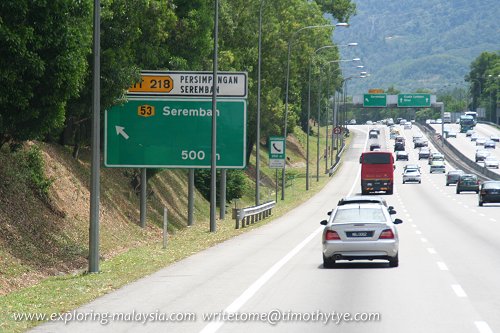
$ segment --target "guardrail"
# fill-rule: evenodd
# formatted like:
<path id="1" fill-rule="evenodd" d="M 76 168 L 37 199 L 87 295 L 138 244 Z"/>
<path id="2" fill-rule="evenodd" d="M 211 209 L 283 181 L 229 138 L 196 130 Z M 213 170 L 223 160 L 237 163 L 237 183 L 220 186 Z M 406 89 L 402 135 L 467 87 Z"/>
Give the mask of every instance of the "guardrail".
<path id="1" fill-rule="evenodd" d="M 446 158 L 453 160 L 454 158 L 465 164 L 470 170 L 464 170 L 468 172 L 472 171 L 482 178 L 489 180 L 500 180 L 500 175 L 478 164 L 470 159 L 461 152 L 455 147 L 451 144 L 450 144 L 446 138 L 436 139 L 435 135 L 436 131 L 433 127 L 427 124 L 417 124 L 426 132 L 429 134 L 429 140 L 433 143 L 435 147 L 442 150 L 443 144 L 450 152 L 442 151 Z M 449 156 L 451 152 L 455 156 Z"/>
<path id="2" fill-rule="evenodd" d="M 251 223 L 252 224 L 265 218 L 272 214 L 272 209 L 276 206 L 276 201 L 271 201 L 266 203 L 265 203 L 258 206 L 254 206 L 245 208 L 233 208 L 233 212 L 232 216 L 236 221 L 235 228 L 238 229 L 240 228 L 240 221 L 242 229 L 243 228 Z"/>

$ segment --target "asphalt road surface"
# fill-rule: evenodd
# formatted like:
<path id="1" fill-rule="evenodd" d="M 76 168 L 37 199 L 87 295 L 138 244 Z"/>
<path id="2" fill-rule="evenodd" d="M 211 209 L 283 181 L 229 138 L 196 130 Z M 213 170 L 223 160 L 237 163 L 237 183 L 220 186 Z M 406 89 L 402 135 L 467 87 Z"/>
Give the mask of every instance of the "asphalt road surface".
<path id="1" fill-rule="evenodd" d="M 395 194 L 383 196 L 398 212 L 395 216 L 405 221 L 398 227 L 400 239 L 400 267 L 390 268 L 385 261 L 346 262 L 333 269 L 324 269 L 322 265 L 320 222 L 342 196 L 360 193 L 358 157 L 374 139 L 367 140 L 368 126 L 351 126 L 351 133 L 355 134 L 350 149 L 343 155 L 344 161 L 337 173 L 323 190 L 308 201 L 272 223 L 225 242 L 177 263 L 94 301 L 76 310 L 80 315 L 125 314 L 146 315 L 172 314 L 186 321 L 166 322 L 113 321 L 103 325 L 96 321 L 51 322 L 37 327 L 32 332 L 294 332 L 437 332 L 441 333 L 500 332 L 500 205 L 478 206 L 476 193 L 455 194 L 454 186 L 445 187 L 445 174 L 429 174 L 427 161 L 419 161 L 411 143 L 411 136 L 417 129 L 401 131 L 409 142 L 410 162 L 397 161 Z M 402 168 L 405 163 L 419 163 L 422 169 L 422 184 L 402 184 Z M 382 135 L 378 140 L 384 149 L 392 150 L 393 141 L 389 140 L 387 127 L 382 127 Z M 224 311 L 229 313 L 224 320 L 210 321 L 203 317 Z M 337 322 L 339 315 L 357 317 L 358 321 Z M 183 313 L 193 314 L 196 318 L 188 318 Z"/>

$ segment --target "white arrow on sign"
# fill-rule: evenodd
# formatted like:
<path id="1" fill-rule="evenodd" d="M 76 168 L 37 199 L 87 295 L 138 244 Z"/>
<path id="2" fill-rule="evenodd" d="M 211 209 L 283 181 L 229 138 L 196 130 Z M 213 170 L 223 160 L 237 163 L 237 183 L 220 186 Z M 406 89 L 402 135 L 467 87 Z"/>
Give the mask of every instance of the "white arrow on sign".
<path id="1" fill-rule="evenodd" d="M 364 99 L 366 100 L 364 101 L 369 102 L 369 99 L 367 98 Z"/>
<path id="2" fill-rule="evenodd" d="M 121 135 L 126 139 L 130 138 L 129 137 L 129 135 L 123 130 L 126 128 L 119 126 L 115 126 L 117 135 Z"/>

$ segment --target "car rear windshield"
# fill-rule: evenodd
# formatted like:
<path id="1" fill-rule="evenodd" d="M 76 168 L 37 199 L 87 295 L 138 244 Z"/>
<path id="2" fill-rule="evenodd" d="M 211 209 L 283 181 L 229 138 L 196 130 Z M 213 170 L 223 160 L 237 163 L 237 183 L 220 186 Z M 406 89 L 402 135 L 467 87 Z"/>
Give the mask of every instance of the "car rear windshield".
<path id="1" fill-rule="evenodd" d="M 391 162 L 391 158 L 390 154 L 365 154 L 363 158 L 363 163 L 366 164 L 390 164 Z"/>
<path id="2" fill-rule="evenodd" d="M 340 223 L 363 222 L 386 222 L 385 216 L 381 208 L 359 208 L 345 209 L 339 209 L 335 215 L 332 223 Z"/>
<path id="3" fill-rule="evenodd" d="M 500 189 L 500 182 L 490 182 L 492 183 L 487 182 L 483 184 L 483 188 L 486 189 Z"/>

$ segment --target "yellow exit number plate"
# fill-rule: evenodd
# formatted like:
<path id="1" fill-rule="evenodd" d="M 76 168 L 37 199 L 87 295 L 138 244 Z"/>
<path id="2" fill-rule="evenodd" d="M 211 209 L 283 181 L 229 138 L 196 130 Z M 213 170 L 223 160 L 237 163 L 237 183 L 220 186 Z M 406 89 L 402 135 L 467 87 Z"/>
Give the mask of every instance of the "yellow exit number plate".
<path id="1" fill-rule="evenodd" d="M 155 107 L 150 105 L 139 105 L 137 111 L 138 116 L 145 117 L 150 117 L 155 115 Z"/>

